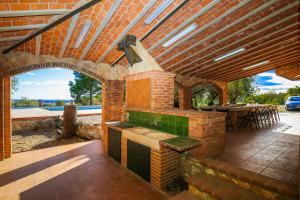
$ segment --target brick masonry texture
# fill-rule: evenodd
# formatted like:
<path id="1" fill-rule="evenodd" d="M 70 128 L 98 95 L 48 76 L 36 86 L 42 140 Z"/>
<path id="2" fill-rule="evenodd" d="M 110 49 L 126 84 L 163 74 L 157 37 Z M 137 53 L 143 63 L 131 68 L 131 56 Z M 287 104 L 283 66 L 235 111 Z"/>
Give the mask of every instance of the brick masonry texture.
<path id="1" fill-rule="evenodd" d="M 188 110 L 192 108 L 192 92 L 190 87 L 179 87 L 179 108 L 184 110 Z"/>
<path id="2" fill-rule="evenodd" d="M 264 1 L 250 1 L 240 6 L 243 1 L 236 0 L 228 1 L 220 1 L 193 20 L 182 29 L 193 23 L 203 30 L 182 44 L 171 45 L 167 47 L 162 46 L 162 40 L 170 38 L 169 33 L 192 17 L 196 13 L 201 12 L 212 1 L 191 0 L 143 40 L 143 44 L 150 53 L 163 68 L 172 72 L 190 76 L 228 81 L 258 73 L 298 61 L 297 51 L 298 39 L 298 17 L 299 3 L 295 0 L 276 1 L 272 3 Z M 107 63 L 111 64 L 121 56 L 122 52 L 118 51 L 116 46 L 111 46 L 112 43 L 121 37 L 123 32 L 133 20 L 137 18 L 150 0 L 136 1 L 124 0 L 119 6 L 85 56 L 82 59 L 96 63 L 108 48 L 112 49 L 102 60 Z M 93 7 L 81 12 L 67 45 L 63 57 L 78 60 L 109 12 L 113 5 L 113 1 L 102 1 Z M 57 57 L 66 38 L 71 19 L 69 19 L 52 29 L 45 32 L 41 35 L 41 46 L 37 49 L 38 39 L 33 39 L 17 48 L 14 52 L 26 52 L 34 54 L 38 50 L 40 55 L 49 55 Z M 73 9 L 79 0 L 65 1 L 61 0 L 23 1 L 0 0 L 0 11 L 21 11 L 55 9 Z M 150 24 L 144 24 L 145 20 L 164 0 L 158 0 L 138 22 L 127 33 L 135 35 L 140 39 L 146 35 L 163 19 L 184 1 L 176 0 Z M 4 17 L 0 18 L 0 27 L 38 24 L 46 24 L 53 20 L 55 16 Z M 231 51 L 242 46 L 250 50 L 242 53 L 239 59 L 229 58 L 222 64 L 216 63 L 212 60 L 218 56 Z M 92 21 L 92 26 L 83 42 L 79 48 L 74 48 L 75 43 L 86 19 Z M 242 70 L 243 66 L 254 63 L 258 60 L 267 60 L 267 58 L 271 60 L 270 64 L 247 72 Z M 32 30 L 20 30 L 18 31 L 4 31 L 0 33 L 0 38 L 5 38 L 28 35 Z M 6 48 L 15 42 L 0 42 L 0 48 Z M 198 45 L 186 51 L 185 50 L 200 41 L 204 41 Z M 127 62 L 123 59 L 118 63 L 126 66 Z M 248 14 L 252 15 L 243 20 L 239 20 Z M 221 16 L 225 16 L 221 19 L 209 24 Z M 186 39 L 191 34 L 182 37 Z M 271 27 L 263 30 L 267 25 Z M 221 28 L 226 30 L 218 32 Z M 268 17 L 276 12 L 274 16 Z M 194 62 L 197 58 L 200 61 Z"/>
<path id="3" fill-rule="evenodd" d="M 169 109 L 154 110 L 133 108 L 127 108 L 130 110 L 145 112 L 157 113 L 169 115 L 184 116 L 189 118 L 189 137 L 197 139 L 201 141 L 201 145 L 198 147 L 190 151 L 192 156 L 198 159 L 202 159 L 208 157 L 214 157 L 219 155 L 224 152 L 225 144 L 225 122 L 226 114 L 218 112 L 199 112 L 191 110 Z"/>
<path id="4" fill-rule="evenodd" d="M 0 160 L 3 160 L 4 158 L 4 128 L 3 124 L 4 118 L 3 113 L 4 115 L 3 99 L 4 101 L 3 97 L 4 93 L 4 80 L 3 76 L 0 76 Z"/>
<path id="5" fill-rule="evenodd" d="M 52 56 L 41 56 L 37 57 L 29 53 L 19 52 L 17 53 L 11 53 L 3 55 L 0 52 L 0 59 L 3 66 L 7 66 L 4 69 L 3 74 L 15 75 L 39 69 L 53 68 L 57 67 L 60 68 L 64 68 L 76 71 L 87 75 L 95 79 L 100 81 L 109 80 L 122 80 L 124 75 L 126 74 L 126 69 L 118 65 L 112 68 L 110 65 L 103 63 L 96 64 L 91 62 L 83 61 L 79 61 L 74 59 L 68 58 L 60 58 Z M 14 59 L 17 57 L 19 59 Z"/>
<path id="6" fill-rule="evenodd" d="M 185 77 L 180 75 L 176 75 L 175 82 L 176 80 L 177 85 L 179 88 L 179 105 L 181 109 L 190 109 L 191 107 L 191 92 L 190 90 L 194 87 L 203 84 L 210 84 L 214 86 L 218 90 L 219 96 L 219 101 L 220 105 L 226 105 L 227 103 L 227 94 L 228 90 L 227 89 L 227 82 L 221 81 L 212 80 L 208 79 L 194 78 Z"/>
<path id="7" fill-rule="evenodd" d="M 12 129 L 11 116 L 11 92 L 10 94 L 11 88 L 11 77 L 9 76 L 5 76 L 4 79 L 4 106 L 3 104 L 4 110 L 4 140 L 5 154 L 5 158 L 7 158 L 11 157 L 12 149 L 11 147 L 12 143 L 12 138 L 11 133 Z"/>
<path id="8" fill-rule="evenodd" d="M 10 89 L 11 85 L 10 80 L 11 82 L 10 76 L 0 76 L 0 124 L 1 122 L 0 131 L 0 160 L 1 160 L 5 158 L 9 158 L 11 155 L 11 110 Z"/>
<path id="9" fill-rule="evenodd" d="M 151 149 L 151 159 L 150 164 L 151 162 L 150 175 L 150 182 L 154 185 L 160 188 L 162 188 L 175 179 L 181 176 L 182 174 L 182 159 L 181 154 L 166 147 L 161 146 L 159 151 Z"/>
<path id="10" fill-rule="evenodd" d="M 123 115 L 123 110 L 124 88 L 124 81 L 110 80 L 106 80 L 102 85 L 102 123 L 103 135 L 103 139 L 104 151 L 107 152 L 108 136 L 108 130 L 106 125 L 105 122 L 118 121 L 122 121 Z"/>
<path id="11" fill-rule="evenodd" d="M 156 71 L 149 71 L 151 72 L 140 73 L 132 75 L 126 76 L 125 79 L 126 81 L 147 79 L 150 78 L 151 80 L 151 109 L 170 109 L 174 107 L 174 74 L 168 72 Z M 137 95 L 135 94 L 128 94 L 127 92 L 126 97 L 127 100 L 127 96 L 132 95 Z"/>
<path id="12" fill-rule="evenodd" d="M 159 188 L 163 188 L 166 185 L 182 175 L 183 171 L 182 170 L 182 159 L 181 154 L 170 149 L 165 147 L 161 146 L 159 151 L 157 150 L 151 149 L 150 160 L 150 183 L 154 185 Z M 121 139 L 121 165 L 126 168 L 127 168 L 127 139 L 123 137 Z"/>

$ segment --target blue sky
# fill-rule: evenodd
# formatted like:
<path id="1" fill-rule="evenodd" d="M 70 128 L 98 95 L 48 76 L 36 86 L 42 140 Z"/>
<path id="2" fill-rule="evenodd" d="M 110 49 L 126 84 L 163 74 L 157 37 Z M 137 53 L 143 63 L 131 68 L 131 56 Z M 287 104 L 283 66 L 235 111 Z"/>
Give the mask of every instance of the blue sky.
<path id="1" fill-rule="evenodd" d="M 19 78 L 19 88 L 17 92 L 14 92 L 12 98 L 15 99 L 19 99 L 22 97 L 26 97 L 30 99 L 71 99 L 68 83 L 74 79 L 73 71 L 65 69 L 59 68 L 53 68 L 49 69 L 36 70 L 16 76 Z"/>
<path id="2" fill-rule="evenodd" d="M 22 97 L 26 97 L 30 99 L 71 99 L 68 83 L 74 79 L 73 71 L 65 69 L 57 68 L 53 68 L 51 69 L 37 70 L 22 74 L 18 76 L 19 80 L 19 87 L 18 91 L 13 93 L 13 99 L 18 99 Z M 300 86 L 300 81 L 290 81 L 284 78 L 277 76 L 274 71 L 269 71 L 257 75 L 255 85 L 259 88 L 259 92 L 263 93 L 271 90 L 277 92 L 282 92 L 286 91 L 290 87 Z"/>
<path id="3" fill-rule="evenodd" d="M 277 93 L 281 92 L 285 92 L 288 88 L 299 86 L 300 88 L 300 81 L 291 81 L 282 77 L 276 75 L 274 70 L 270 71 L 268 71 L 257 75 L 256 77 L 256 81 L 255 85 L 260 89 L 259 93 L 264 93 L 269 91 L 273 91 Z"/>

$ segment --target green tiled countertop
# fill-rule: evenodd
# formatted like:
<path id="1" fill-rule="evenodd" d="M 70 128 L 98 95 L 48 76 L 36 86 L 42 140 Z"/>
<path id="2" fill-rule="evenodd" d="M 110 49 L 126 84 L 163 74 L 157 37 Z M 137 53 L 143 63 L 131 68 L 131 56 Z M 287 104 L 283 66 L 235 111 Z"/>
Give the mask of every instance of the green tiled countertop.
<path id="1" fill-rule="evenodd" d="M 174 149 L 178 151 L 185 151 L 193 148 L 201 144 L 202 143 L 198 140 L 187 137 L 174 137 L 176 138 L 172 138 L 160 141 L 160 144 L 163 146 L 170 147 L 168 148 Z"/>

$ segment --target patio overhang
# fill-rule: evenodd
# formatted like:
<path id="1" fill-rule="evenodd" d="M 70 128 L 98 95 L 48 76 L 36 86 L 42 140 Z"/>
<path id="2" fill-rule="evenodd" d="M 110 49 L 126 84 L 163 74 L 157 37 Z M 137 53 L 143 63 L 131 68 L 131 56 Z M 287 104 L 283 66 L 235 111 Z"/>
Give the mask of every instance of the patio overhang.
<path id="1" fill-rule="evenodd" d="M 294 62 L 296 63 L 292 63 L 285 66 L 280 67 L 275 69 L 275 71 L 277 75 L 293 81 L 295 81 L 300 80 L 300 63 L 298 62 Z"/>
<path id="2" fill-rule="evenodd" d="M 286 66 L 296 66 L 299 61 L 299 1 L 294 0 L 288 1 L 252 1 L 248 0 L 242 1 L 221 1 L 175 0 L 168 5 L 164 0 L 139 2 L 115 0 L 116 1 L 102 1 L 58 25 L 54 26 L 37 37 L 31 39 L 11 52 L 25 52 L 41 56 L 47 55 L 62 58 L 71 58 L 75 60 L 92 62 L 97 64 L 103 62 L 113 65 L 128 66 L 128 62 L 124 57 L 124 53 L 117 50 L 118 43 L 128 34 L 136 36 L 144 47 L 160 66 L 163 70 L 188 78 L 197 78 L 227 82 L 252 75 Z M 61 15 L 76 11 L 79 2 L 71 0 L 67 3 L 61 4 L 51 1 L 43 3 L 13 3 L 9 1 L 1 3 L 1 8 L 4 12 L 0 17 L 0 49 L 4 50 L 17 44 L 29 37 L 32 32 L 39 32 L 54 22 Z M 90 28 L 84 36 L 82 32 L 86 23 L 91 24 Z M 77 40 L 83 35 L 82 43 L 76 46 Z M 137 12 L 126 12 L 126 8 Z M 91 1 L 82 1 L 87 3 Z"/>

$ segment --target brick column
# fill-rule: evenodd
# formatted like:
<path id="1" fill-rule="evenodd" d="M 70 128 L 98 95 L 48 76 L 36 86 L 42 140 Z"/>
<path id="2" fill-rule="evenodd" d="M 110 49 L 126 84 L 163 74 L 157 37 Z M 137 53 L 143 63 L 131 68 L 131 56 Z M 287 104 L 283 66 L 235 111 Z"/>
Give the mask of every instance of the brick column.
<path id="1" fill-rule="evenodd" d="M 106 80 L 102 85 L 102 121 L 103 139 L 104 151 L 107 152 L 107 128 L 105 124 L 105 122 L 116 121 L 121 121 L 123 118 L 122 114 L 124 114 L 123 110 L 124 88 L 124 81 L 112 80 Z"/>
<path id="2" fill-rule="evenodd" d="M 4 158 L 4 120 L 3 116 L 4 110 L 3 106 L 4 92 L 4 80 L 3 76 L 0 76 L 0 160 L 3 160 Z"/>
<path id="3" fill-rule="evenodd" d="M 227 92 L 228 94 L 227 88 L 227 84 L 226 84 L 223 89 L 219 92 L 219 104 L 222 105 L 226 105 L 227 103 Z"/>
<path id="4" fill-rule="evenodd" d="M 11 124 L 11 80 L 10 76 L 0 76 L 0 160 L 11 157 L 12 149 L 11 144 L 12 146 L 11 137 L 11 129 L 12 131 Z"/>
<path id="5" fill-rule="evenodd" d="M 192 92 L 190 87 L 180 87 L 179 90 L 179 108 L 183 110 L 188 110 L 192 108 Z"/>

